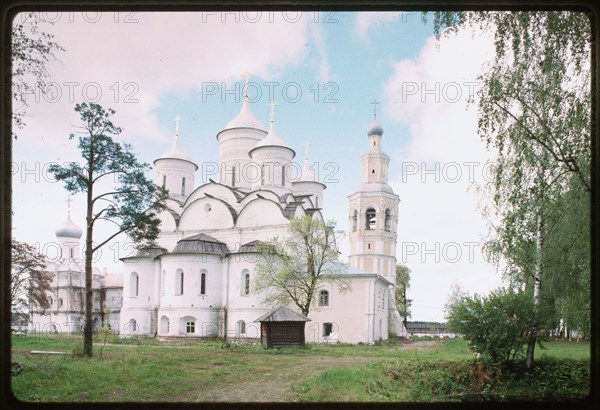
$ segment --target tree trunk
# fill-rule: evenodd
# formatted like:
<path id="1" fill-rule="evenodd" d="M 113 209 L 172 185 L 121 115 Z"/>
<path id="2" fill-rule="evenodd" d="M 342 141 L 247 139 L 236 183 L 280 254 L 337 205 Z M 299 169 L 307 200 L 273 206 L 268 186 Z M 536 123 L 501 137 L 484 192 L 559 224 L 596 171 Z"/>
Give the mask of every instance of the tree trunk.
<path id="1" fill-rule="evenodd" d="M 84 331 L 83 352 L 84 356 L 92 357 L 93 353 L 93 320 L 92 316 L 93 312 L 93 293 L 92 286 L 93 282 L 92 271 L 93 247 L 93 183 L 88 184 L 87 197 L 86 224 L 85 270 L 85 322 Z M 93 180 L 92 166 L 93 154 L 93 141 L 90 158 L 89 182 Z"/>
<path id="2" fill-rule="evenodd" d="M 542 267 L 542 259 L 543 239 L 542 235 L 543 223 L 543 219 L 541 215 L 538 215 L 537 222 L 536 252 L 535 259 L 534 288 L 533 296 L 534 300 L 534 323 L 529 337 L 526 355 L 526 366 L 528 369 L 532 369 L 534 365 L 534 352 L 539 330 L 539 320 L 541 300 Z"/>

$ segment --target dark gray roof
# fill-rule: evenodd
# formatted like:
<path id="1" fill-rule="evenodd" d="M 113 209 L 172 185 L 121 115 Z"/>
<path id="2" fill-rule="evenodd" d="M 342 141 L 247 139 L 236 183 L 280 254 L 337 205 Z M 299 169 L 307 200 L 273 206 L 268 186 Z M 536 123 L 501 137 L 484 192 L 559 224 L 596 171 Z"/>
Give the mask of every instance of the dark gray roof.
<path id="1" fill-rule="evenodd" d="M 149 248 L 142 248 L 137 250 L 137 252 L 133 255 L 128 257 L 120 258 L 120 260 L 123 260 L 131 258 L 155 258 L 160 255 L 168 253 L 167 249 L 159 247 L 151 247 Z"/>
<path id="2" fill-rule="evenodd" d="M 181 239 L 177 244 L 172 252 L 173 254 L 180 253 L 201 253 L 210 254 L 225 255 L 229 253 L 229 251 L 226 244 L 208 235 L 202 233 L 187 238 Z"/>
<path id="3" fill-rule="evenodd" d="M 261 253 L 261 251 L 259 248 L 260 245 L 265 243 L 264 242 L 257 240 L 253 240 L 255 241 L 252 241 L 242 245 L 239 250 L 238 253 Z"/>
<path id="4" fill-rule="evenodd" d="M 257 319 L 253 322 L 297 322 L 304 321 L 302 322 L 310 321 L 310 319 L 295 312 L 288 308 L 284 306 L 279 307 L 274 309 Z"/>

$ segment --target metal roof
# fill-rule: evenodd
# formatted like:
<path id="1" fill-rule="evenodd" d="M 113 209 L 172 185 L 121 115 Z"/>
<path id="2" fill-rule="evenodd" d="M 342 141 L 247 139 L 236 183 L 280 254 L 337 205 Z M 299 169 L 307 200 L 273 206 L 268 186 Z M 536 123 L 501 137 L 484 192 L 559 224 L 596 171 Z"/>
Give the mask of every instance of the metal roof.
<path id="1" fill-rule="evenodd" d="M 274 309 L 254 321 L 255 322 L 303 322 L 310 321 L 310 319 L 295 312 L 288 308 L 284 306 L 279 307 Z"/>
<path id="2" fill-rule="evenodd" d="M 229 253 L 229 251 L 226 244 L 208 235 L 203 233 L 186 238 L 180 239 L 171 254 L 182 253 L 201 253 L 210 254 L 225 255 Z"/>

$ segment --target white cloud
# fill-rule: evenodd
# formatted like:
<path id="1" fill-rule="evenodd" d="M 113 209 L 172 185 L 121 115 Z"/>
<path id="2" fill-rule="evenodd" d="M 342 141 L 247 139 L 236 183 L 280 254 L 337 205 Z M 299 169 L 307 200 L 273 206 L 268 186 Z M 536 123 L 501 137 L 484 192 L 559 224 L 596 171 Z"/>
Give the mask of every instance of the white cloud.
<path id="1" fill-rule="evenodd" d="M 501 279 L 494 267 L 482 259 L 481 246 L 486 232 L 486 225 L 477 206 L 477 199 L 472 183 L 483 183 L 487 174 L 484 165 L 491 158 L 477 134 L 477 106 L 467 104 L 468 96 L 477 92 L 477 76 L 484 62 L 490 58 L 494 44 L 489 36 L 473 36 L 466 30 L 455 36 L 438 41 L 432 38 L 427 41 L 416 59 L 397 62 L 394 66 L 394 71 L 383 89 L 385 113 L 390 120 L 410 125 L 410 144 L 400 157 L 392 159 L 392 164 L 402 167 L 403 176 L 392 184 L 401 199 L 399 210 L 398 260 L 408 265 L 412 271 L 410 296 L 413 300 L 413 317 L 417 320 L 443 320 L 443 308 L 453 283 L 460 284 L 463 289 L 473 292 L 485 292 L 498 286 Z"/>
<path id="2" fill-rule="evenodd" d="M 47 139 L 64 138 L 77 120 L 73 110 L 74 104 L 86 98 L 94 99 L 98 90 L 102 93 L 98 103 L 117 109 L 117 121 L 133 139 L 165 140 L 172 132 L 161 128 L 155 113 L 167 93 L 183 94 L 194 90 L 201 91 L 207 83 L 241 81 L 242 73 L 247 70 L 266 80 L 275 79 L 284 69 L 301 63 L 306 54 L 308 16 L 298 21 L 283 18 L 276 13 L 260 15 L 183 13 L 137 13 L 129 18 L 134 22 L 127 23 L 123 21 L 126 14 L 122 13 L 116 23 L 114 13 L 105 13 L 95 23 L 96 16 L 80 13 L 64 14 L 51 26 L 43 25 L 43 29 L 54 34 L 57 42 L 67 50 L 59 55 L 62 64 L 52 67 L 52 81 L 59 85 L 60 96 L 53 101 L 43 97 L 36 99 L 33 95 L 28 100 L 36 116 L 27 121 L 27 128 L 19 132 L 22 140 L 34 140 L 43 135 Z M 153 43 L 147 42 L 150 34 Z"/>
<path id="3" fill-rule="evenodd" d="M 384 23 L 397 20 L 404 13 L 400 12 L 360 12 L 356 14 L 356 19 L 354 29 L 355 36 L 362 42 L 367 42 L 368 38 L 369 32 L 374 26 L 378 26 Z"/>

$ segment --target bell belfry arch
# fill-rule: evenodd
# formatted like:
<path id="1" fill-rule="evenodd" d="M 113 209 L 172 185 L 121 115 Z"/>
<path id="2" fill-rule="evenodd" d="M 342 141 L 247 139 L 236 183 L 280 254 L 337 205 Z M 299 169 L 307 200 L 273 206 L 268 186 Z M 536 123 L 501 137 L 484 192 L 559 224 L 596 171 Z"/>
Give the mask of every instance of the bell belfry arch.
<path id="1" fill-rule="evenodd" d="M 383 129 L 376 120 L 376 107 L 374 113 L 374 119 L 368 127 L 368 151 L 361 156 L 361 183 L 353 194 L 349 196 L 349 232 L 350 246 L 349 265 L 365 271 L 380 274 L 394 284 L 389 291 L 389 333 L 398 336 L 404 334 L 403 324 L 394 302 L 394 294 L 396 265 L 396 252 L 399 197 L 388 184 L 388 169 L 390 157 L 382 151 L 382 141 Z M 374 101 L 375 108 L 378 102 Z"/>

